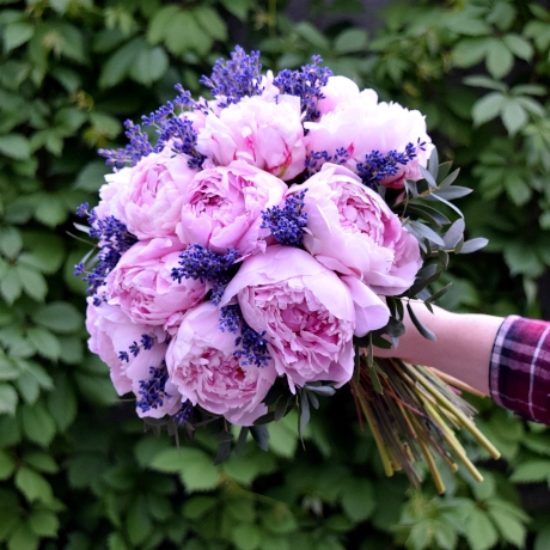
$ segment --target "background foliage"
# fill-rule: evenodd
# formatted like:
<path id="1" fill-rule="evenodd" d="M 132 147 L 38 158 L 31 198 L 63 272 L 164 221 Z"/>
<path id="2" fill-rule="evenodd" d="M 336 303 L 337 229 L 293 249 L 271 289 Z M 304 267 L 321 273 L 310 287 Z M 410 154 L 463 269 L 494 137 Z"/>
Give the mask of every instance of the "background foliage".
<path id="1" fill-rule="evenodd" d="M 453 309 L 542 316 L 545 306 L 537 297 L 537 284 L 550 267 L 550 121 L 547 93 L 550 82 L 550 13 L 543 3 L 514 0 L 413 1 L 385 13 L 378 33 L 369 34 L 355 23 L 365 7 L 352 0 L 309 2 L 309 22 L 296 22 L 284 16 L 284 1 L 218 0 L 165 3 L 158 0 L 28 0 L 24 2 L 0 0 L 0 486 L 0 543 L 10 550 L 126 548 L 252 549 L 433 548 L 550 547 L 550 430 L 520 421 L 482 401 L 480 422 L 505 456 L 498 464 L 477 456 L 487 480 L 481 485 L 448 476 L 448 495 L 439 499 L 428 481 L 420 490 L 409 489 L 404 477 L 384 478 L 369 435 L 359 430 L 347 390 L 322 404 L 301 447 L 293 415 L 271 427 L 270 453 L 251 447 L 220 467 L 211 463 L 216 443 L 205 433 L 178 448 L 169 437 L 144 432 L 129 403 L 119 401 L 112 389 L 104 366 L 85 352 L 83 287 L 72 275 L 72 266 L 87 249 L 71 236 L 74 207 L 84 200 L 94 201 L 105 170 L 94 151 L 120 139 L 122 119 L 148 111 L 171 95 L 176 81 L 196 91 L 198 75 L 236 42 L 263 50 L 266 64 L 274 68 L 301 64 L 313 53 L 321 53 L 334 70 L 380 90 L 381 95 L 423 110 L 442 155 L 463 167 L 463 179 L 477 191 L 463 203 L 471 235 L 491 238 L 487 251 L 452 264 L 453 289 L 442 304 Z M 322 21 L 323 33 L 312 21 Z"/>

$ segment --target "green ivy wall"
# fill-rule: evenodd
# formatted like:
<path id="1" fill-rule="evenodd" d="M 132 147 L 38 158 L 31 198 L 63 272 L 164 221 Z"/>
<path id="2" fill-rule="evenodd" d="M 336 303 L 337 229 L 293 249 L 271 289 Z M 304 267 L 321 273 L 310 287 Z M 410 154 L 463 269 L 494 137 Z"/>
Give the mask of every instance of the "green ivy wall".
<path id="1" fill-rule="evenodd" d="M 266 550 L 307 549 L 453 548 L 533 547 L 540 550 L 550 548 L 550 430 L 521 421 L 480 400 L 480 424 L 502 451 L 504 459 L 494 464 L 469 445 L 487 479 L 482 485 L 448 475 L 446 496 L 437 498 L 430 482 L 411 490 L 403 476 L 385 479 L 370 436 L 358 428 L 350 394 L 344 389 L 316 413 L 302 448 L 292 414 L 271 428 L 270 453 L 250 447 L 220 467 L 210 461 L 217 443 L 205 432 L 178 448 L 170 437 L 147 432 L 133 414 L 132 404 L 116 398 L 104 366 L 87 353 L 83 326 L 84 288 L 72 275 L 72 266 L 88 248 L 73 235 L 74 207 L 86 199 L 93 203 L 105 169 L 95 149 L 119 143 L 123 118 L 136 118 L 170 96 L 177 81 L 196 91 L 198 77 L 236 42 L 263 51 L 266 64 L 274 68 L 299 65 L 313 53 L 321 53 L 334 70 L 380 90 L 381 96 L 424 111 L 441 155 L 463 167 L 462 178 L 476 192 L 463 203 L 471 236 L 488 236 L 492 242 L 485 251 L 455 262 L 448 277 L 455 285 L 442 304 L 453 309 L 543 316 L 548 300 L 538 285 L 550 265 L 550 119 L 547 92 L 550 82 L 550 12 L 546 3 L 503 0 L 412 1 L 386 11 L 374 36 L 355 26 L 369 3 L 346 0 L 309 2 L 310 20 L 298 22 L 284 17 L 284 1 L 222 0 L 163 2 L 156 0 L 30 0 L 23 2 L 0 1 L 0 546 L 11 550 L 160 548 Z"/>

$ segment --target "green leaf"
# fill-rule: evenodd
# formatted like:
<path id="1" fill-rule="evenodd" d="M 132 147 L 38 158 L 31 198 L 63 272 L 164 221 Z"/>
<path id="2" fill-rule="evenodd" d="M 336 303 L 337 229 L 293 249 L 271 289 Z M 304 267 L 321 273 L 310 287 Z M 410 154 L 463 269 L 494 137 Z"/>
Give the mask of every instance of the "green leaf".
<path id="1" fill-rule="evenodd" d="M 287 458 L 292 458 L 295 454 L 298 443 L 297 420 L 295 414 L 289 414 L 279 421 L 277 422 L 270 423 L 268 427 L 269 433 L 269 446 L 272 451 L 278 455 Z"/>
<path id="2" fill-rule="evenodd" d="M 59 358 L 61 351 L 59 341 L 52 333 L 45 329 L 40 327 L 30 327 L 27 332 L 27 337 L 34 346 L 39 354 L 49 359 L 56 360 Z"/>
<path id="3" fill-rule="evenodd" d="M 464 531 L 467 539 L 472 550 L 487 550 L 496 544 L 498 540 L 498 534 L 494 526 L 486 514 L 482 511 L 476 508 L 475 507 L 467 518 Z"/>
<path id="4" fill-rule="evenodd" d="M 357 28 L 351 28 L 345 30 L 338 35 L 334 43 L 334 49 L 336 53 L 343 54 L 362 51 L 367 47 L 367 33 L 365 30 Z"/>
<path id="5" fill-rule="evenodd" d="M 101 186 L 105 183 L 104 176 L 108 171 L 106 168 L 104 163 L 100 161 L 92 161 L 84 166 L 84 167 L 79 173 L 74 185 L 74 188 L 92 192 L 97 192 Z"/>
<path id="6" fill-rule="evenodd" d="M 25 160 L 29 158 L 31 154 L 30 144 L 27 138 L 19 134 L 8 134 L 6 135 L 0 136 L 0 152 L 11 158 L 19 160 Z"/>
<path id="7" fill-rule="evenodd" d="M 23 288 L 26 294 L 37 301 L 44 301 L 45 298 L 48 291 L 47 283 L 43 275 L 34 269 L 20 264 L 16 266 L 17 272 Z"/>
<path id="8" fill-rule="evenodd" d="M 168 57 L 165 52 L 161 47 L 143 49 L 138 55 L 128 74 L 135 80 L 145 85 L 149 85 L 163 76 L 167 70 L 169 64 Z"/>
<path id="9" fill-rule="evenodd" d="M 15 259 L 20 252 L 23 246 L 23 240 L 19 231 L 13 227 L 2 228 L 2 232 L 0 238 L 0 252 L 9 259 Z"/>
<path id="10" fill-rule="evenodd" d="M 50 233 L 46 235 L 42 233 L 30 232 L 25 234 L 24 239 L 25 245 L 29 252 L 24 252 L 19 258 L 19 263 L 32 267 L 46 274 L 54 274 L 61 266 L 65 253 L 65 245 L 62 239 L 57 236 Z"/>
<path id="11" fill-rule="evenodd" d="M 308 22 L 303 21 L 297 24 L 294 28 L 294 32 L 295 32 L 310 44 L 316 48 L 323 51 L 330 49 L 330 43 L 323 33 L 318 30 L 315 26 Z"/>
<path id="12" fill-rule="evenodd" d="M 512 68 L 514 59 L 512 54 L 503 41 L 498 39 L 492 39 L 489 45 L 486 61 L 487 68 L 491 75 L 496 79 L 500 79 L 509 73 Z"/>
<path id="13" fill-rule="evenodd" d="M 493 92 L 483 97 L 474 104 L 472 111 L 472 117 L 476 126 L 478 126 L 492 119 L 496 118 L 501 111 L 506 100 L 504 95 L 499 92 Z"/>
<path id="14" fill-rule="evenodd" d="M 21 294 L 22 290 L 21 282 L 18 277 L 16 268 L 10 266 L 5 272 L 0 282 L 0 293 L 8 304 L 13 304 Z"/>
<path id="15" fill-rule="evenodd" d="M 25 523 L 21 523 L 19 527 L 11 535 L 7 546 L 8 550 L 37 550 L 39 543 L 39 539 L 28 527 Z"/>
<path id="16" fill-rule="evenodd" d="M 342 498 L 342 506 L 347 516 L 353 521 L 357 523 L 364 521 L 370 517 L 376 507 L 376 500 L 372 483 L 368 480 L 364 479 L 356 478 L 345 484 L 343 489 Z"/>
<path id="17" fill-rule="evenodd" d="M 4 480 L 8 479 L 12 475 L 15 470 L 15 462 L 13 458 L 4 450 L 0 449 L 0 480 L 4 481 Z"/>
<path id="18" fill-rule="evenodd" d="M 510 478 L 511 482 L 528 483 L 543 481 L 547 481 L 550 482 L 550 460 L 528 460 L 518 465 L 515 469 Z"/>
<path id="19" fill-rule="evenodd" d="M 64 431 L 73 423 L 77 413 L 77 402 L 73 386 L 66 375 L 60 375 L 55 378 L 54 387 L 53 391 L 48 394 L 47 399 L 47 404 L 48 410 L 51 414 L 60 431 Z"/>
<path id="20" fill-rule="evenodd" d="M 208 496 L 204 496 L 195 496 L 189 499 L 184 505 L 182 511 L 184 517 L 193 520 L 198 520 L 205 516 L 209 512 L 218 506 L 218 502 L 216 498 Z"/>
<path id="21" fill-rule="evenodd" d="M 232 531 L 232 540 L 238 550 L 254 550 L 260 547 L 262 538 L 260 529 L 256 525 L 248 523 L 242 523 L 235 526 Z"/>
<path id="22" fill-rule="evenodd" d="M 229 477 L 246 486 L 250 485 L 257 477 L 263 474 L 269 473 L 276 469 L 276 464 L 272 456 L 266 453 L 256 451 L 238 455 L 232 455 L 231 458 L 222 465 L 222 469 Z"/>
<path id="23" fill-rule="evenodd" d="M 132 502 L 128 510 L 127 519 L 126 523 L 127 527 L 128 537 L 131 543 L 136 546 L 142 545 L 151 535 L 153 527 L 144 499 L 141 497 Z"/>
<path id="24" fill-rule="evenodd" d="M 55 227 L 65 221 L 67 217 L 67 211 L 64 205 L 61 197 L 51 194 L 43 194 L 34 213 L 35 218 L 40 222 L 49 227 Z"/>
<path id="25" fill-rule="evenodd" d="M 98 84 L 100 88 L 111 88 L 122 82 L 129 72 L 136 58 L 144 47 L 144 40 L 140 37 L 131 40 L 116 51 L 102 66 Z"/>
<path id="26" fill-rule="evenodd" d="M 526 535 L 526 528 L 516 517 L 500 509 L 494 509 L 489 506 L 488 513 L 492 520 L 505 540 L 519 548 L 523 548 Z"/>
<path id="27" fill-rule="evenodd" d="M 251 0 L 221 0 L 222 5 L 223 4 L 224 8 L 241 21 L 244 21 L 254 4 Z"/>
<path id="28" fill-rule="evenodd" d="M 28 521 L 31 528 L 36 535 L 44 537 L 53 537 L 56 535 L 59 528 L 59 521 L 56 515 L 52 512 L 48 510 L 34 510 L 31 514 Z"/>
<path id="29" fill-rule="evenodd" d="M 47 504 L 52 501 L 53 495 L 51 487 L 44 477 L 33 470 L 25 466 L 19 468 L 15 477 L 15 485 L 23 494 L 29 502 L 40 501 Z"/>
<path id="30" fill-rule="evenodd" d="M 513 135 L 527 123 L 528 116 L 524 108 L 517 99 L 509 99 L 505 104 L 502 113 L 502 120 L 510 136 Z"/>
<path id="31" fill-rule="evenodd" d="M 179 13 L 181 8 L 176 5 L 173 4 L 163 7 L 156 12 L 149 25 L 147 33 L 147 40 L 152 44 L 157 44 L 163 41 L 174 17 Z"/>
<path id="32" fill-rule="evenodd" d="M 41 451 L 31 451 L 24 454 L 23 459 L 25 463 L 31 466 L 35 469 L 47 473 L 54 473 L 58 472 L 59 468 L 54 460 L 50 455 L 45 452 Z"/>
<path id="33" fill-rule="evenodd" d="M 4 33 L 4 48 L 6 53 L 28 42 L 34 33 L 34 27 L 30 23 L 24 22 L 14 22 L 6 27 Z"/>
<path id="34" fill-rule="evenodd" d="M 208 53 L 212 45 L 213 39 L 202 30 L 194 16 L 192 11 L 182 10 L 175 15 L 169 25 L 166 36 L 165 42 L 168 49 L 175 54 L 183 54 L 188 52 L 188 50 L 194 50 L 200 55 L 204 55 Z"/>
<path id="35" fill-rule="evenodd" d="M 475 252 L 487 246 L 489 241 L 485 238 L 479 237 L 465 241 L 458 251 L 458 253 L 463 254 L 467 254 Z"/>
<path id="36" fill-rule="evenodd" d="M 508 34 L 503 37 L 503 40 L 507 47 L 518 57 L 528 62 L 532 57 L 534 52 L 531 43 L 520 35 L 516 34 Z"/>
<path id="37" fill-rule="evenodd" d="M 23 430 L 28 439 L 44 447 L 48 446 L 55 434 L 56 430 L 55 424 L 52 418 L 46 410 L 42 403 L 36 403 L 32 405 L 24 405 L 21 409 L 21 417 Z"/>
<path id="38" fill-rule="evenodd" d="M 489 42 L 486 38 L 475 38 L 473 39 L 469 39 L 461 40 L 455 47 L 452 52 L 452 58 L 455 65 L 459 67 L 469 67 L 480 63 L 486 55 Z"/>
<path id="39" fill-rule="evenodd" d="M 199 449 L 189 448 L 181 448 L 179 449 L 168 449 L 160 452 L 153 460 L 151 464 L 151 468 L 161 471 L 175 473 L 179 473 L 188 491 L 191 492 L 201 490 L 212 490 L 217 486 L 220 480 L 220 469 L 214 465 L 211 457 Z"/>
<path id="40" fill-rule="evenodd" d="M 18 396 L 16 392 L 11 385 L 0 383 L 0 414 L 7 414 L 14 415 L 18 401 Z"/>
<path id="41" fill-rule="evenodd" d="M 78 331 L 82 326 L 82 318 L 80 313 L 73 305 L 66 302 L 52 302 L 44 306 L 39 307 L 31 316 L 34 322 L 47 328 L 55 332 L 63 334 L 72 333 Z"/>
<path id="42" fill-rule="evenodd" d="M 227 27 L 224 21 L 214 9 L 206 6 L 199 6 L 193 10 L 193 14 L 199 24 L 214 40 L 221 41 L 225 41 L 227 38 Z"/>
<path id="43" fill-rule="evenodd" d="M 550 525 L 546 525 L 538 533 L 536 537 L 534 546 L 534 550 L 548 550 L 550 547 Z"/>

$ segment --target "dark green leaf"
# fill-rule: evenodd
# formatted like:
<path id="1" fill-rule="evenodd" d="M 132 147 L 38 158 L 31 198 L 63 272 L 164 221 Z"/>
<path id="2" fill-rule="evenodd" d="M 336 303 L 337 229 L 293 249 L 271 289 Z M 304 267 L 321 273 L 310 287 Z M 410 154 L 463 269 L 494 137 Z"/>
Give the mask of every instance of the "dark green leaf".
<path id="1" fill-rule="evenodd" d="M 64 302 L 52 302 L 37 309 L 32 316 L 34 322 L 47 328 L 55 332 L 63 334 L 75 332 L 82 327 L 82 317 L 78 310 L 71 304 Z"/>
<path id="2" fill-rule="evenodd" d="M 13 387 L 7 384 L 0 383 L 0 415 L 7 413 L 11 415 L 15 414 L 18 398 L 17 394 L 13 388 Z"/>

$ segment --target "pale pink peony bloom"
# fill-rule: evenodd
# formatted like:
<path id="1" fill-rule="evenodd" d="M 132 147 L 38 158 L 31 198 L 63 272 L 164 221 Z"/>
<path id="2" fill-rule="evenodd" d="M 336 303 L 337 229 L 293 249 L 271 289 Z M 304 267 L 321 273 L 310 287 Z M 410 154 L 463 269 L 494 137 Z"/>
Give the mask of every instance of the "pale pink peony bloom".
<path id="1" fill-rule="evenodd" d="M 89 334 L 88 345 L 90 351 L 98 355 L 109 368 L 111 380 L 117 393 L 121 395 L 132 392 L 139 397 L 140 382 L 149 380 L 151 376 L 150 368 L 162 365 L 166 350 L 166 334 L 159 328 L 133 323 L 119 307 L 105 303 L 95 306 L 89 297 L 86 315 L 86 327 Z M 158 418 L 176 413 L 181 405 L 181 399 L 168 382 L 166 388 L 168 394 L 163 401 L 161 405 L 144 412 L 137 408 L 138 416 Z M 150 337 L 153 343 L 151 349 L 141 349 L 136 357 L 128 351 L 134 342 L 141 346 L 141 339 L 143 335 Z M 128 352 L 128 361 L 124 360 L 119 357 L 119 352 Z"/>
<path id="2" fill-rule="evenodd" d="M 252 425 L 255 420 L 267 412 L 267 408 L 263 401 L 277 376 L 272 364 L 260 367 L 253 365 L 242 366 L 235 356 L 237 335 L 223 331 L 219 328 L 220 310 L 211 303 L 203 303 L 190 311 L 185 315 L 176 335 L 169 344 L 166 360 L 170 378 L 183 400 L 189 399 L 193 405 L 197 405 L 214 414 L 223 415 L 229 422 L 244 426 Z"/>
<path id="3" fill-rule="evenodd" d="M 355 100 L 359 97 L 360 91 L 356 83 L 352 80 L 343 76 L 336 75 L 329 77 L 326 85 L 321 90 L 324 97 L 318 102 L 318 106 L 319 112 L 323 115 L 334 110 L 340 106 L 344 106 L 349 101 Z M 377 97 L 374 91 L 374 101 L 376 104 Z"/>
<path id="4" fill-rule="evenodd" d="M 200 244 L 218 252 L 223 252 L 230 248 L 235 248 L 243 255 L 254 253 L 265 249 L 265 238 L 269 232 L 261 228 L 262 222 L 261 213 L 264 209 L 280 203 L 287 189 L 286 185 L 283 181 L 268 173 L 243 161 L 236 161 L 227 166 L 208 169 L 197 173 L 182 194 L 183 201 L 177 233 L 182 242 L 186 244 Z"/>
<path id="5" fill-rule="evenodd" d="M 228 303 L 236 297 L 246 323 L 260 334 L 265 332 L 269 352 L 279 375 L 286 375 L 291 392 L 309 382 L 321 381 L 333 382 L 337 387 L 345 384 L 352 376 L 354 362 L 353 337 L 355 325 L 355 314 L 353 300 L 347 287 L 336 274 L 324 267 L 302 249 L 278 246 L 269 246 L 265 253 L 246 260 L 228 285 L 222 300 L 222 305 Z"/>
<path id="6" fill-rule="evenodd" d="M 355 170 L 356 164 L 364 161 L 366 154 L 377 151 L 383 154 L 393 151 L 404 153 L 409 142 L 415 146 L 417 156 L 405 165 L 398 165 L 398 173 L 381 181 L 385 186 L 398 188 L 403 187 L 405 178 L 416 181 L 422 177 L 421 167 L 425 167 L 434 147 L 427 133 L 425 119 L 419 111 L 406 109 L 397 103 L 376 102 L 376 94 L 370 90 L 363 90 L 356 98 L 344 102 L 338 103 L 337 107 L 323 115 L 319 121 L 306 123 L 306 127 L 309 131 L 306 140 L 308 152 L 326 151 L 333 156 L 338 148 L 344 148 L 350 156 L 345 165 Z"/>
<path id="7" fill-rule="evenodd" d="M 243 98 L 239 103 L 230 105 L 218 114 L 210 113 L 206 118 L 204 127 L 198 132 L 197 149 L 217 164 L 226 167 L 234 160 L 241 159 L 284 180 L 291 180 L 305 169 L 305 153 L 304 134 L 300 116 L 300 98 L 287 95 L 279 95 L 276 101 L 258 96 Z"/>
<path id="8" fill-rule="evenodd" d="M 112 215 L 124 223 L 130 232 L 140 239 L 146 239 L 173 235 L 180 216 L 184 191 L 197 171 L 188 167 L 186 155 L 174 155 L 168 148 L 160 153 L 153 153 L 141 159 L 135 166 L 123 168 L 105 177 L 107 182 L 100 190 L 100 202 L 95 211 L 99 218 Z"/>
<path id="9" fill-rule="evenodd" d="M 378 193 L 363 185 L 358 177 L 345 167 L 327 163 L 321 170 L 303 183 L 292 188 L 292 193 L 307 189 L 304 199 L 304 209 L 308 217 L 307 231 L 304 237 L 304 246 L 317 260 L 330 269 L 342 274 L 356 277 L 371 287 L 378 295 L 399 295 L 413 284 L 416 275 L 422 264 L 418 240 L 404 228 L 398 216 L 393 213 Z"/>
<path id="10" fill-rule="evenodd" d="M 208 290 L 207 284 L 193 279 L 182 279 L 180 284 L 171 277 L 171 269 L 178 266 L 178 259 L 183 247 L 175 237 L 155 238 L 149 241 L 139 241 L 123 254 L 116 266 L 106 278 L 106 292 L 109 304 L 120 306 L 121 310 L 135 323 L 149 325 L 159 325 L 172 335 L 176 331 L 184 313 L 203 299 Z"/>

